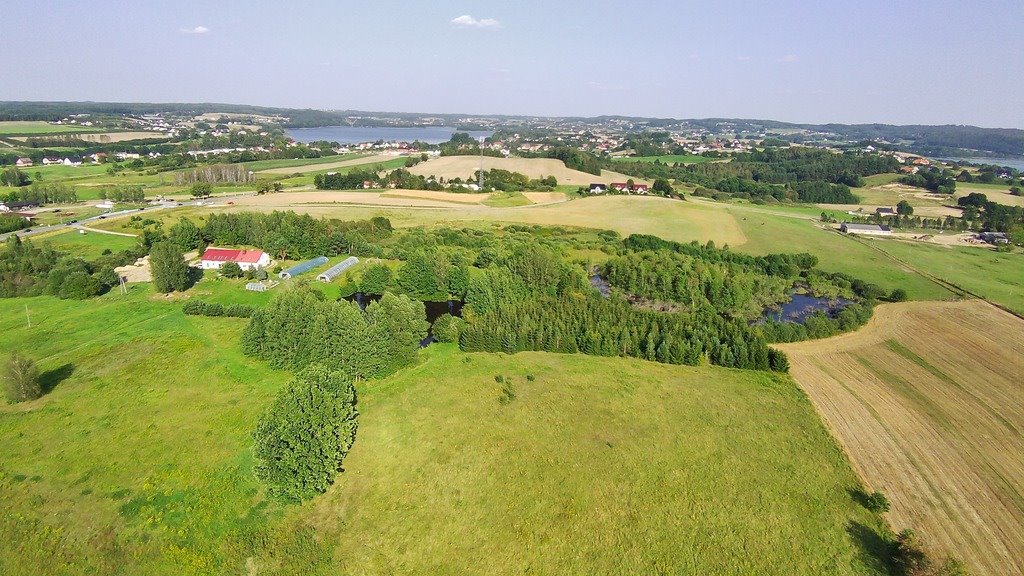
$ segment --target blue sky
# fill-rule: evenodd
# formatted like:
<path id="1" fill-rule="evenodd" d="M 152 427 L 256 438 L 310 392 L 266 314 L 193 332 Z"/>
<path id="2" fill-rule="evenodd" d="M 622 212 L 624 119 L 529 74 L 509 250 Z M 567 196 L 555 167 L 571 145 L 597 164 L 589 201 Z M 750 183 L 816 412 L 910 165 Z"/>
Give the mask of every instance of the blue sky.
<path id="1" fill-rule="evenodd" d="M 541 1 L 474 2 L 377 0 L 372 2 L 19 2 L 0 0 L 0 48 L 4 69 L 0 100 L 208 101 L 279 106 L 397 111 L 591 116 L 605 114 L 669 117 L 745 117 L 804 122 L 964 123 L 994 127 L 1024 127 L 1024 39 L 1018 26 L 1024 19 L 1022 0 L 971 2 L 864 0 L 854 2 L 808 1 L 545 2 Z"/>

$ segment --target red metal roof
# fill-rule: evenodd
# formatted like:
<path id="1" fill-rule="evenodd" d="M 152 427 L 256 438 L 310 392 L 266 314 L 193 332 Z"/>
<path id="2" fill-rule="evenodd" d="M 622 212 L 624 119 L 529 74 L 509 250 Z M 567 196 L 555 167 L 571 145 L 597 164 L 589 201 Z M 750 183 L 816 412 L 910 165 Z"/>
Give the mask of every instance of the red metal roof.
<path id="1" fill-rule="evenodd" d="M 264 253 L 259 250 L 241 250 L 218 248 L 208 248 L 203 253 L 202 260 L 207 261 L 212 261 L 248 263 L 257 263 Z"/>

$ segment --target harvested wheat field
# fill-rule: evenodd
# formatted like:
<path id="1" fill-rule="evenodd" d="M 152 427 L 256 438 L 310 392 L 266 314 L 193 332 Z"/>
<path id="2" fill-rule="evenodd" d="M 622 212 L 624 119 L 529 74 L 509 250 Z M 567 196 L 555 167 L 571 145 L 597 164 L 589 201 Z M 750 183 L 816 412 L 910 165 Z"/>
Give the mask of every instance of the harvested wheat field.
<path id="1" fill-rule="evenodd" d="M 391 190 L 359 191 L 303 191 L 243 197 L 233 200 L 235 205 L 301 211 L 303 206 L 314 206 L 338 204 L 353 204 L 375 206 L 449 208 L 461 206 L 479 206 L 490 194 L 481 194 L 479 200 L 474 199 L 475 195 L 449 194 L 453 197 L 466 197 L 464 198 L 444 198 L 425 196 L 426 191 Z"/>
<path id="2" fill-rule="evenodd" d="M 394 154 L 376 154 L 378 155 L 366 156 L 352 159 L 326 163 L 322 163 L 306 166 L 288 166 L 280 168 L 274 168 L 260 171 L 261 174 L 291 175 L 292 174 L 306 171 L 310 172 L 334 169 L 367 164 L 383 163 L 401 157 Z"/>
<path id="3" fill-rule="evenodd" d="M 630 177 L 619 173 L 605 170 L 598 176 L 568 168 L 561 160 L 540 158 L 506 158 L 484 157 L 483 162 L 485 171 L 494 168 L 521 173 L 535 180 L 547 176 L 554 176 L 560 185 L 584 186 L 593 183 L 626 182 Z M 413 174 L 442 177 L 446 179 L 459 178 L 471 178 L 480 167 L 481 159 L 477 156 L 445 156 L 419 163 L 410 169 Z M 648 182 L 641 179 L 633 179 L 637 182 Z"/>
<path id="4" fill-rule="evenodd" d="M 480 204 L 491 197 L 491 193 L 484 192 L 478 193 L 466 193 L 439 191 L 419 190 L 389 189 L 384 191 L 381 195 L 385 197 L 416 198 L 461 204 Z"/>
<path id="5" fill-rule="evenodd" d="M 1024 321 L 983 301 L 971 300 L 956 302 L 921 302 L 879 305 L 872 320 L 860 331 L 823 340 L 778 346 L 790 356 L 793 374 L 849 455 L 869 489 L 885 492 L 893 505 L 888 517 L 894 529 L 914 528 L 938 551 L 949 552 L 966 561 L 975 574 L 1024 575 Z"/>

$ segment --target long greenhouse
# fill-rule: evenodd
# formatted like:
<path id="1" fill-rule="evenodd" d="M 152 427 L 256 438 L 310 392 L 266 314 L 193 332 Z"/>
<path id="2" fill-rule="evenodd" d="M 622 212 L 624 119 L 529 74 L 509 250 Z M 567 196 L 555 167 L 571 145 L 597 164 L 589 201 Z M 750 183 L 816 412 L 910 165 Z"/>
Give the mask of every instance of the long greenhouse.
<path id="1" fill-rule="evenodd" d="M 352 256 L 329 268 L 316 277 L 323 282 L 330 282 L 344 271 L 349 269 L 359 262 L 358 257 Z"/>
<path id="2" fill-rule="evenodd" d="M 290 268 L 279 273 L 279 277 L 283 279 L 289 279 L 299 275 L 328 262 L 328 257 L 321 256 L 297 264 Z"/>

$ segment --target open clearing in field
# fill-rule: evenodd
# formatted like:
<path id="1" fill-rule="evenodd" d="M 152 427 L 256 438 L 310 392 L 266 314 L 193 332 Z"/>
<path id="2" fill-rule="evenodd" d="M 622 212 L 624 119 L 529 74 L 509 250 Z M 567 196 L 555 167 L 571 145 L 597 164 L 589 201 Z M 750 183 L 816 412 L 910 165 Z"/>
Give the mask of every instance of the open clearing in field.
<path id="1" fill-rule="evenodd" d="M 87 131 L 91 129 L 88 127 L 69 125 L 56 125 L 43 121 L 0 121 L 0 135 L 13 134 L 20 134 L 37 135 Z"/>
<path id="2" fill-rule="evenodd" d="M 132 248 L 138 244 L 138 238 L 117 234 L 86 230 L 83 235 L 77 228 L 52 235 L 47 235 L 32 242 L 48 243 L 56 250 L 88 260 L 93 260 L 100 257 L 105 250 L 116 252 Z"/>
<path id="3" fill-rule="evenodd" d="M 299 172 L 306 172 L 311 170 L 322 171 L 368 164 L 382 163 L 395 160 L 400 157 L 393 154 L 379 154 L 370 156 L 363 156 L 356 158 L 331 162 L 316 163 L 311 166 L 288 166 L 268 169 L 258 172 L 262 174 L 290 175 Z"/>
<path id="4" fill-rule="evenodd" d="M 136 140 L 163 139 L 170 138 L 164 133 L 149 131 L 127 131 L 125 132 L 83 133 L 75 133 L 71 138 L 84 141 L 98 143 L 113 143 Z M 11 138 L 16 141 L 27 142 L 30 137 L 24 136 Z"/>
<path id="5" fill-rule="evenodd" d="M 307 191 L 251 196 L 233 199 L 235 206 L 294 210 L 300 212 L 317 207 L 324 207 L 333 204 L 348 204 L 378 206 L 449 208 L 460 206 L 477 207 L 490 194 L 462 194 L 409 190 L 389 190 L 370 191 Z M 437 196 L 444 194 L 448 196 Z"/>
<path id="6" fill-rule="evenodd" d="M 988 186 L 976 184 L 968 184 L 958 183 L 956 193 L 957 198 L 965 196 L 971 193 L 981 193 L 985 195 L 989 201 L 1011 206 L 1024 206 L 1024 196 L 1015 196 L 1011 194 L 1008 187 L 993 186 Z"/>
<path id="7" fill-rule="evenodd" d="M 963 558 L 977 574 L 1024 575 L 1024 437 L 1024 321 L 979 300 L 955 302 L 921 302 L 880 305 L 869 323 L 857 332 L 823 340 L 778 346 L 789 355 L 793 374 L 852 459 L 855 468 L 871 488 L 885 492 L 893 504 L 889 517 L 895 529 L 914 528 L 939 549 Z"/>
<path id="8" fill-rule="evenodd" d="M 288 210 L 347 220 L 367 218 L 379 215 L 390 217 L 397 226 L 439 225 L 445 223 L 479 221 L 547 225 L 561 225 L 614 230 L 624 235 L 635 233 L 653 234 L 666 239 L 687 242 L 712 240 L 719 244 L 741 245 L 747 238 L 733 216 L 714 204 L 687 202 L 656 197 L 622 196 L 589 197 L 563 202 L 506 208 L 481 205 L 464 205 L 409 198 L 387 198 L 376 192 L 297 192 L 252 197 L 238 200 L 233 207 L 217 207 L 231 211 L 242 211 L 255 208 L 263 211 Z M 333 205 L 329 202 L 350 204 L 345 206 Z M 424 206 L 432 201 L 438 206 Z M 373 204 L 364 207 L 356 204 Z"/>
<path id="9" fill-rule="evenodd" d="M 561 160 L 544 158 L 506 158 L 484 157 L 483 164 L 485 171 L 495 168 L 524 174 L 532 179 L 539 179 L 548 176 L 555 176 L 559 185 L 585 186 L 591 183 L 625 182 L 632 177 L 606 170 L 599 176 L 568 168 Z M 447 180 L 455 178 L 471 179 L 474 173 L 480 169 L 481 159 L 477 156 L 443 156 L 420 163 L 409 169 L 412 174 L 442 177 Z M 648 182 L 642 179 L 633 179 L 637 182 Z"/>
<path id="10" fill-rule="evenodd" d="M 338 527 L 336 554 L 352 573 L 422 572 L 440 574 L 525 573 L 862 574 L 874 571 L 870 555 L 849 550 L 869 543 L 875 524 L 851 504 L 851 479 L 843 480 L 842 456 L 791 382 L 762 373 L 665 366 L 641 361 L 537 353 L 464 355 L 451 346 L 427 349 L 428 361 L 373 387 L 360 398 L 360 435 L 335 486 L 313 507 L 316 525 Z M 505 407 L 498 402 L 502 386 L 494 381 L 497 373 L 512 382 L 518 398 Z"/>

